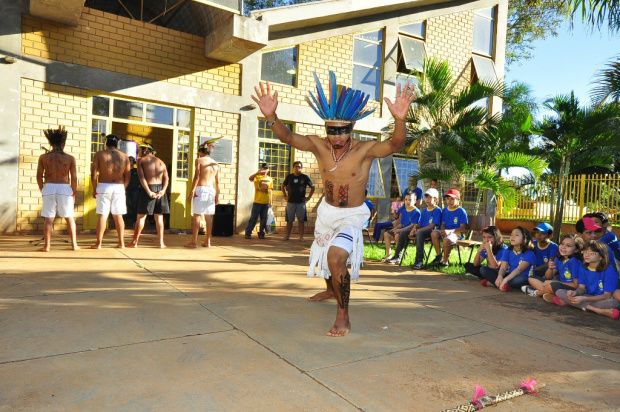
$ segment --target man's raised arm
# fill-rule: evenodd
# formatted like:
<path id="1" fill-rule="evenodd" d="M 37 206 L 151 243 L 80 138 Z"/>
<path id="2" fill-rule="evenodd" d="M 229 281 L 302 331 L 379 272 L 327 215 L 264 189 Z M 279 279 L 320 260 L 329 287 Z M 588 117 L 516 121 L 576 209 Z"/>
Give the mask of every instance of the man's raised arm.
<path id="1" fill-rule="evenodd" d="M 277 118 L 276 111 L 278 103 L 277 98 L 278 92 L 274 91 L 272 96 L 271 86 L 269 82 L 264 83 L 260 82 L 259 87 L 255 86 L 256 96 L 251 97 L 258 105 L 265 118 L 268 125 L 276 137 L 282 142 L 290 145 L 300 150 L 314 152 L 316 147 L 313 141 L 307 136 L 297 134 L 292 132 Z"/>

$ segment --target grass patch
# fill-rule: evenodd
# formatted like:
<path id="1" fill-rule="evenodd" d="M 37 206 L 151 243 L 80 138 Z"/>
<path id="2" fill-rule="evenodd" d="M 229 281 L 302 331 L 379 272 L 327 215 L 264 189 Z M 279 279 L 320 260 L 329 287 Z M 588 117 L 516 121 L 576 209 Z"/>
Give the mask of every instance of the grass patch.
<path id="1" fill-rule="evenodd" d="M 465 272 L 464 266 L 459 264 L 458 253 L 454 247 L 450 254 L 449 260 L 450 266 L 446 267 L 436 267 L 432 269 L 447 274 L 464 276 Z M 385 256 L 385 244 L 381 243 L 374 243 L 372 244 L 365 242 L 364 245 L 364 258 L 379 261 Z M 415 263 L 416 245 L 410 243 L 407 248 L 405 259 L 402 263 L 402 267 L 409 267 Z M 425 243 L 425 253 L 431 252 L 429 260 L 430 263 L 436 256 L 435 250 L 430 243 Z M 461 257 L 465 263 L 470 254 L 470 250 L 462 248 Z M 392 247 L 392 253 L 395 249 L 395 246 Z M 477 247 L 474 251 L 474 256 L 477 251 Z"/>

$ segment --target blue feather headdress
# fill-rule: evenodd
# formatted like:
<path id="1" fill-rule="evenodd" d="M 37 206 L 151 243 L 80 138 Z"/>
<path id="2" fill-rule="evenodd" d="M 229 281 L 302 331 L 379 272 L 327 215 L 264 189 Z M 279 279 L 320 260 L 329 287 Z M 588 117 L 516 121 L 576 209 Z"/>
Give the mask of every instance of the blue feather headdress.
<path id="1" fill-rule="evenodd" d="M 327 99 L 317 75 L 313 72 L 316 84 L 317 99 L 310 90 L 306 100 L 311 107 L 323 120 L 341 121 L 350 122 L 357 121 L 371 114 L 376 109 L 364 109 L 369 99 L 369 95 L 358 90 L 354 90 L 345 86 L 337 85 L 335 73 L 330 70 L 329 93 L 329 99 Z"/>

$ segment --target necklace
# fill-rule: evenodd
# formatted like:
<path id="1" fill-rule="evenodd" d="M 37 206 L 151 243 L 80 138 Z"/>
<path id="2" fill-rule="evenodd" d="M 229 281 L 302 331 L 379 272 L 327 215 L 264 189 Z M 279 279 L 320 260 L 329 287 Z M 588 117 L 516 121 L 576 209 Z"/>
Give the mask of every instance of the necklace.
<path id="1" fill-rule="evenodd" d="M 351 150 L 352 148 L 352 138 L 350 138 L 349 141 L 349 146 L 347 150 L 341 155 L 340 155 L 337 159 L 334 151 L 333 146 L 330 145 L 332 158 L 335 164 L 333 168 L 328 170 L 331 172 L 335 171 L 337 168 L 337 163 L 345 158 Z"/>

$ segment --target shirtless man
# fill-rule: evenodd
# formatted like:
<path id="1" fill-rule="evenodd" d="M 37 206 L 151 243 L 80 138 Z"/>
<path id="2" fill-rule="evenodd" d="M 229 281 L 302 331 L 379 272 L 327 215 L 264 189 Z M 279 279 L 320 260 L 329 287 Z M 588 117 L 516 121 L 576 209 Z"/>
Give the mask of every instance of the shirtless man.
<path id="1" fill-rule="evenodd" d="M 354 116 L 348 119 L 326 119 L 326 139 L 315 135 L 305 136 L 291 132 L 276 116 L 278 92 L 272 92 L 269 82 L 265 85 L 261 82 L 260 87 L 255 87 L 256 96 L 251 97 L 259 105 L 268 125 L 281 142 L 292 146 L 299 150 L 312 152 L 316 157 L 324 186 L 324 196 L 318 208 L 314 242 L 311 249 L 308 276 L 314 276 L 314 267 L 318 265 L 317 276 L 325 278 L 326 290 L 308 299 L 315 301 L 336 298 L 338 303 L 335 323 L 326 335 L 337 337 L 345 336 L 351 328 L 348 311 L 351 280 L 357 281 L 363 257 L 363 245 L 362 228 L 371 213 L 364 203 L 366 185 L 373 158 L 382 158 L 403 149 L 405 142 L 405 125 L 407 113 L 415 96 L 412 86 L 407 84 L 403 91 L 398 85 L 395 103 L 385 98 L 386 103 L 394 119 L 394 131 L 391 139 L 382 141 L 360 141 L 351 138 L 351 132 L 356 119 L 364 115 L 363 105 L 354 111 Z M 347 259 L 351 260 L 351 275 L 347 269 Z M 335 75 L 330 73 L 331 79 L 335 83 Z"/>
<path id="2" fill-rule="evenodd" d="M 198 151 L 199 158 L 195 161 L 194 177 L 191 190 L 189 193 L 187 200 L 192 202 L 193 215 L 192 222 L 192 241 L 183 246 L 190 248 L 196 248 L 197 246 L 201 215 L 204 215 L 206 226 L 206 237 L 204 242 L 201 246 L 210 248 L 213 223 L 213 216 L 215 212 L 215 205 L 219 203 L 219 166 L 217 162 L 210 157 L 212 147 L 207 143 L 201 145 Z"/>
<path id="3" fill-rule="evenodd" d="M 97 228 L 97 240 L 91 249 L 100 249 L 105 231 L 106 223 L 109 213 L 112 213 L 118 237 L 117 248 L 124 248 L 124 223 L 123 216 L 126 212 L 126 199 L 125 190 L 130 180 L 130 163 L 127 155 L 117 149 L 119 137 L 111 134 L 106 137 L 106 149 L 98 152 L 94 155 L 91 168 L 91 182 L 94 189 L 93 196 L 97 201 L 97 207 L 96 211 L 98 215 Z"/>
<path id="4" fill-rule="evenodd" d="M 67 133 L 64 127 L 54 130 L 48 128 L 44 133 L 53 149 L 39 157 L 37 172 L 37 182 L 43 197 L 43 205 L 41 215 L 45 218 L 44 229 L 44 246 L 40 251 L 49 252 L 54 220 L 57 214 L 66 220 L 73 250 L 79 249 L 76 242 L 76 227 L 74 219 L 74 205 L 77 182 L 75 158 L 64 151 Z"/>
<path id="5" fill-rule="evenodd" d="M 142 144 L 140 147 L 140 155 L 137 164 L 138 175 L 141 185 L 139 189 L 137 212 L 137 217 L 132 242 L 127 246 L 133 248 L 137 247 L 139 238 L 145 224 L 147 214 L 154 215 L 159 242 L 159 248 L 166 248 L 164 241 L 164 224 L 163 213 L 170 213 L 168 198 L 166 193 L 169 182 L 169 178 L 166 166 L 163 161 L 155 156 L 153 146 L 149 144 Z"/>

